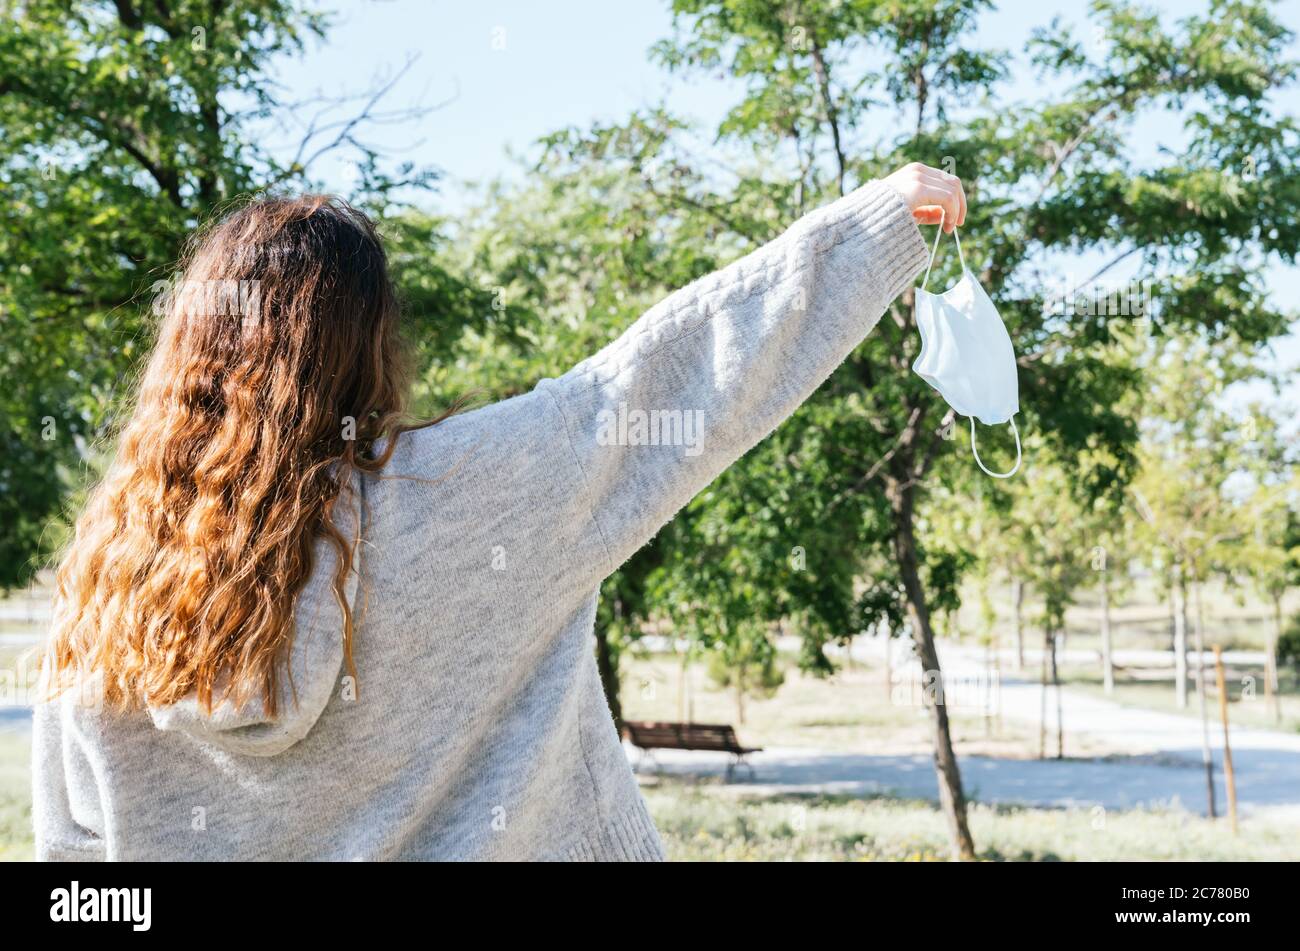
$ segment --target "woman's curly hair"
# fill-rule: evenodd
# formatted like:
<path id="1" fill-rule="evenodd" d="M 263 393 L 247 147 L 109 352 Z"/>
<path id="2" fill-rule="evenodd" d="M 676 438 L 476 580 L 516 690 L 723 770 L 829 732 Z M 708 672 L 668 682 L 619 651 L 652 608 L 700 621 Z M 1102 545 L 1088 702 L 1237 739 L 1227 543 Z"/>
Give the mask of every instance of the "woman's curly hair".
<path id="1" fill-rule="evenodd" d="M 322 536 L 338 554 L 333 590 L 342 610 L 346 662 L 351 673 L 354 617 L 343 591 L 357 543 L 337 529 L 332 514 L 347 492 L 354 472 L 376 473 L 388 462 L 404 423 L 409 374 L 399 331 L 399 310 L 380 239 L 368 217 L 336 198 L 313 195 L 296 198 L 266 198 L 247 204 L 192 241 L 181 279 L 168 295 L 158 336 L 109 469 L 90 497 L 57 573 L 54 628 L 42 662 L 49 694 L 57 695 L 91 674 L 102 675 L 103 702 L 114 709 L 169 705 L 192 693 L 207 711 L 229 698 L 236 706 L 258 695 L 273 716 L 294 628 L 294 600 L 313 570 L 313 549 Z"/>

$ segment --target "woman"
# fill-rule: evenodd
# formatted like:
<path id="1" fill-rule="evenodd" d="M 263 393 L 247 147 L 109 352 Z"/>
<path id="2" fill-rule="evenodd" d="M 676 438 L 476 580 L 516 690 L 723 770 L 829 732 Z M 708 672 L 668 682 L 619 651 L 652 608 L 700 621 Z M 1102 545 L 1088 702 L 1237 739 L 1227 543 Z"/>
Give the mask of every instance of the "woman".
<path id="1" fill-rule="evenodd" d="M 405 382 L 395 299 L 376 232 L 361 214 L 327 197 L 258 201 L 229 216 L 197 244 L 164 319 L 113 465 L 89 502 L 59 572 L 54 629 L 43 667 L 50 700 L 36 709 L 34 770 L 37 853 L 44 859 L 662 859 L 662 848 L 609 716 L 592 652 L 598 585 L 700 490 L 794 410 L 855 347 L 926 262 L 926 248 L 915 222 L 962 225 L 967 202 L 957 178 L 915 163 L 803 218 L 777 240 L 660 302 L 600 353 L 522 396 L 416 428 L 401 424 Z"/>

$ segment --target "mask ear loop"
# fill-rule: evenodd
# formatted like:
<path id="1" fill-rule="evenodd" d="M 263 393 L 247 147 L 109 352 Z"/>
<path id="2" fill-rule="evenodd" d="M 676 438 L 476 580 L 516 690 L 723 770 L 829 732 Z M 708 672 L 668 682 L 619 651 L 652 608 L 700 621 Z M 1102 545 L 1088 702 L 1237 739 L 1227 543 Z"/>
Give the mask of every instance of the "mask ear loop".
<path id="1" fill-rule="evenodd" d="M 923 281 L 922 290 L 926 289 L 936 255 L 939 242 L 943 234 L 943 226 L 946 210 L 941 208 L 941 218 Z M 966 268 L 957 229 L 954 229 L 953 234 L 956 243 L 959 261 L 964 275 Z"/>
<path id="2" fill-rule="evenodd" d="M 1014 418 L 1010 420 L 1015 438 L 1017 457 L 1015 464 L 1010 471 L 1003 473 L 992 472 L 983 463 L 979 456 L 976 443 L 975 418 L 970 416 L 972 451 L 979 467 L 988 475 L 995 478 L 1009 478 L 1017 472 L 1021 464 L 1022 458 L 1021 444 Z"/>

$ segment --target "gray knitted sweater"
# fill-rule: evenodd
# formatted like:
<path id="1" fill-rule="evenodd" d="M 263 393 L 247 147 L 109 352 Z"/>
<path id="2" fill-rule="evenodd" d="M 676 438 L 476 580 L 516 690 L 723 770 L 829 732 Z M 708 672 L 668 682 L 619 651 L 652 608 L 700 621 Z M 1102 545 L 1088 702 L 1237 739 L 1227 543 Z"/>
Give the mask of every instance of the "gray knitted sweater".
<path id="1" fill-rule="evenodd" d="M 348 591 L 358 614 L 355 684 L 342 663 L 339 612 L 328 589 L 334 555 L 322 544 L 317 570 L 298 598 L 291 670 L 296 695 L 273 720 L 256 705 L 203 716 L 192 702 L 130 715 L 108 715 L 70 695 L 36 709 L 34 729 L 34 816 L 38 856 L 45 859 L 177 860 L 660 859 L 664 853 L 609 715 L 592 651 L 598 585 L 699 491 L 789 415 L 856 346 L 925 263 L 926 247 L 900 195 L 874 182 L 800 220 L 777 240 L 658 303 L 597 355 L 522 395 L 402 436 L 384 476 L 358 481 L 361 552 Z M 358 523 L 345 512 L 339 519 L 350 532 Z"/>

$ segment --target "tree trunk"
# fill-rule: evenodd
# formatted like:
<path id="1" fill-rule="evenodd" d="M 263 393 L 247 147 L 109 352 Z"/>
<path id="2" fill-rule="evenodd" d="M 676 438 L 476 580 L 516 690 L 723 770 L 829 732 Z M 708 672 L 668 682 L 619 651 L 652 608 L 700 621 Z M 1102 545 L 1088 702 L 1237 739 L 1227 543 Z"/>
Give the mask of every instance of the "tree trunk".
<path id="1" fill-rule="evenodd" d="M 994 666 L 994 679 L 990 687 L 990 702 L 994 711 L 994 734 L 1000 734 L 1002 720 L 1001 715 L 1000 697 L 1001 675 L 1001 658 L 1000 651 L 995 651 L 993 660 Z"/>
<path id="2" fill-rule="evenodd" d="M 1273 596 L 1274 630 L 1266 637 L 1265 682 L 1266 701 L 1275 723 L 1281 722 L 1280 711 L 1277 654 L 1277 647 L 1283 632 L 1283 621 L 1281 596 Z"/>
<path id="3" fill-rule="evenodd" d="M 887 702 L 892 702 L 892 631 L 887 621 L 881 621 L 880 626 L 884 639 L 883 649 L 884 665 L 884 684 L 885 698 Z"/>
<path id="4" fill-rule="evenodd" d="M 1114 692 L 1114 672 L 1110 615 L 1109 587 L 1108 572 L 1103 570 L 1101 574 L 1101 644 L 1104 692 L 1109 695 Z"/>
<path id="5" fill-rule="evenodd" d="M 845 195 L 845 182 L 847 159 L 841 141 L 838 113 L 831 91 L 829 76 L 825 60 L 820 44 L 814 41 L 811 48 L 814 73 L 821 96 L 826 120 L 831 133 L 832 143 L 837 162 L 837 187 L 839 196 Z"/>
<path id="6" fill-rule="evenodd" d="M 695 722 L 694 715 L 694 683 L 691 670 L 687 667 L 686 672 L 686 692 L 687 702 L 686 722 L 692 724 Z"/>
<path id="7" fill-rule="evenodd" d="M 1195 639 L 1197 658 L 1197 687 L 1199 711 L 1202 725 L 1202 757 L 1206 775 L 1208 814 L 1210 818 L 1216 818 L 1215 791 L 1213 773 L 1213 760 L 1210 748 L 1207 700 L 1206 696 L 1203 618 L 1200 586 L 1200 582 L 1193 582 L 1193 591 L 1196 602 Z"/>
<path id="8" fill-rule="evenodd" d="M 1187 630 L 1188 612 L 1185 580 L 1180 576 L 1176 581 L 1172 589 L 1173 596 L 1176 601 L 1174 615 L 1174 668 L 1177 707 L 1184 710 L 1188 705 L 1187 676 Z"/>
<path id="9" fill-rule="evenodd" d="M 1022 612 L 1024 596 L 1024 587 L 1022 581 L 1017 577 L 1013 577 L 1011 593 L 1013 608 L 1013 628 L 1016 671 L 1021 671 L 1024 667 L 1024 651 L 1022 617 Z"/>
<path id="10" fill-rule="evenodd" d="M 688 664 L 689 653 L 683 655 L 681 666 L 679 672 L 677 714 L 678 720 L 684 722 L 690 722 L 687 718 L 687 703 L 686 699 Z"/>
<path id="11" fill-rule="evenodd" d="M 957 860 L 968 861 L 975 859 L 975 850 L 967 822 L 966 805 L 958 763 L 952 746 L 947 709 L 943 691 L 943 681 L 933 635 L 929 610 L 921 580 L 914 533 L 914 499 L 912 487 L 904 487 L 890 493 L 895 519 L 894 543 L 900 574 L 907 596 L 909 618 L 925 681 L 935 692 L 922 691 L 932 722 L 934 755 L 941 808 L 948 822 L 953 855 Z"/>
<path id="12" fill-rule="evenodd" d="M 1039 759 L 1046 759 L 1047 703 L 1049 632 L 1045 626 L 1043 645 L 1040 656 L 1040 719 L 1039 742 Z"/>
<path id="13" fill-rule="evenodd" d="M 1059 634 L 1051 638 L 1051 670 L 1056 707 L 1057 745 L 1056 759 L 1063 759 L 1063 706 L 1061 688 L 1058 670 L 1057 657 L 1057 643 Z"/>
<path id="14" fill-rule="evenodd" d="M 984 665 L 985 663 L 982 703 L 984 712 L 985 730 L 986 736 L 991 736 L 993 732 L 993 695 L 994 659 L 996 652 L 991 640 L 985 644 Z"/>
<path id="15" fill-rule="evenodd" d="M 607 632 L 601 624 L 595 627 L 596 655 L 599 674 L 611 715 L 617 730 L 621 736 L 623 721 L 620 697 L 620 683 L 617 669 L 612 657 L 612 653 L 608 640 Z"/>

